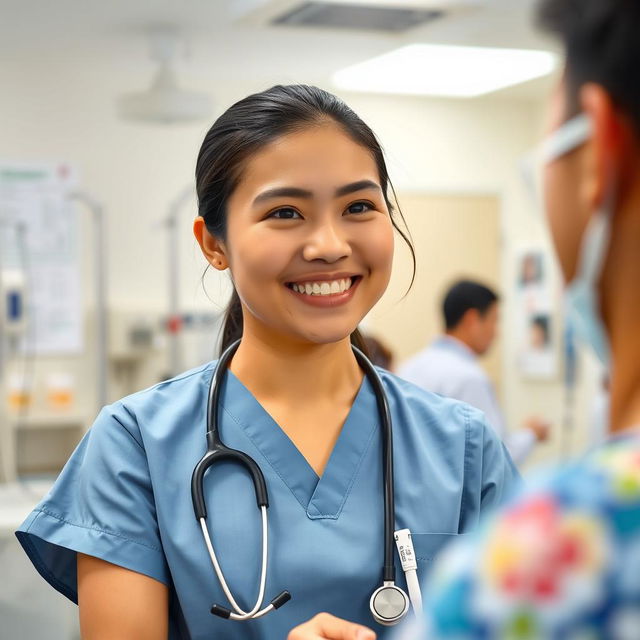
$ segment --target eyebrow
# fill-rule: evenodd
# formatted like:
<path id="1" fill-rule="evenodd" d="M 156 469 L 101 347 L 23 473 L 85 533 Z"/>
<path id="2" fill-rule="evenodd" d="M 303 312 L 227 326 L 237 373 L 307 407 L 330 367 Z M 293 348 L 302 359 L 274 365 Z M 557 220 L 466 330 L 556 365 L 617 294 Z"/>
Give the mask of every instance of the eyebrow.
<path id="1" fill-rule="evenodd" d="M 281 187 L 267 190 L 258 195 L 254 200 L 253 204 L 255 205 L 274 198 L 289 197 L 307 199 L 313 198 L 313 194 L 311 191 L 295 187 Z M 334 193 L 334 197 L 339 197 L 363 190 L 372 190 L 381 191 L 380 187 L 376 182 L 366 179 L 345 185 L 336 189 Z"/>
<path id="2" fill-rule="evenodd" d="M 338 197 L 350 194 L 358 191 L 365 190 L 374 190 L 381 191 L 380 186 L 375 182 L 371 180 L 366 179 L 345 185 L 335 190 L 335 196 Z"/>

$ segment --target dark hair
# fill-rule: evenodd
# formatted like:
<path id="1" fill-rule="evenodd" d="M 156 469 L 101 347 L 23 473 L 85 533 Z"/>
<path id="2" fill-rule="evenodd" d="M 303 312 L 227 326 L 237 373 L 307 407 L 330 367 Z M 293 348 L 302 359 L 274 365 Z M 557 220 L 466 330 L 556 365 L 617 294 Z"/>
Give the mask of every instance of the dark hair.
<path id="1" fill-rule="evenodd" d="M 196 166 L 196 185 L 199 215 L 203 217 L 209 233 L 225 241 L 227 228 L 227 202 L 238 184 L 246 162 L 252 155 L 276 139 L 308 127 L 332 121 L 339 125 L 353 140 L 371 153 L 377 167 L 385 202 L 391 214 L 394 210 L 388 191 L 395 197 L 380 144 L 372 131 L 345 103 L 332 94 L 315 87 L 303 85 L 278 85 L 260 93 L 253 94 L 234 104 L 217 119 L 206 135 L 199 153 Z M 225 317 L 221 343 L 222 350 L 242 335 L 243 325 L 240 299 L 234 289 Z M 413 273 L 415 277 L 415 253 L 407 233 L 398 226 L 392 214 L 392 224 L 408 245 L 414 262 Z M 361 347 L 365 346 L 356 331 L 351 338 Z M 406 223 L 399 211 L 404 227 Z"/>
<path id="2" fill-rule="evenodd" d="M 640 2 L 636 0 L 542 0 L 538 6 L 537 21 L 543 29 L 559 37 L 564 45 L 566 56 L 566 78 L 570 115 L 575 115 L 579 110 L 578 93 L 581 86 L 590 81 L 601 85 L 610 95 L 615 104 L 626 112 L 633 119 L 636 129 L 640 132 L 640 86 L 638 69 L 640 65 Z"/>
<path id="3" fill-rule="evenodd" d="M 452 285 L 445 295 L 442 306 L 446 329 L 448 330 L 453 329 L 459 324 L 466 312 L 471 309 L 475 309 L 479 311 L 481 315 L 485 314 L 488 310 L 498 299 L 498 295 L 491 289 L 477 282 L 466 280 L 461 280 Z"/>
<path id="4" fill-rule="evenodd" d="M 393 353 L 390 348 L 379 339 L 372 335 L 362 334 L 362 337 L 366 345 L 371 362 L 375 365 L 390 371 L 393 366 L 393 362 L 394 358 Z"/>
<path id="5" fill-rule="evenodd" d="M 537 327 L 541 330 L 543 337 L 543 341 L 545 345 L 548 345 L 550 340 L 550 319 L 548 315 L 539 314 L 530 317 L 530 327 Z"/>

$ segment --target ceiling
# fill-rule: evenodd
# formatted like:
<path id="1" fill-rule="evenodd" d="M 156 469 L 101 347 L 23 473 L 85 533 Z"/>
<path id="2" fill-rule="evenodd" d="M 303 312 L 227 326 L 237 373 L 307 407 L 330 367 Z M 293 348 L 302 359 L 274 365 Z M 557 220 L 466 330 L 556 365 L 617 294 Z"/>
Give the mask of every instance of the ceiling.
<path id="1" fill-rule="evenodd" d="M 184 57 L 180 64 L 193 89 L 194 79 L 208 86 L 224 83 L 262 85 L 273 81 L 308 82 L 330 87 L 330 76 L 335 70 L 412 42 L 419 42 L 552 49 L 553 44 L 534 31 L 531 25 L 533 0 L 466 0 L 467 8 L 457 10 L 461 0 L 398 0 L 396 4 L 430 7 L 436 5 L 452 11 L 447 17 L 424 27 L 418 27 L 398 35 L 369 32 L 268 26 L 266 18 L 296 5 L 295 0 L 111 0 L 107 2 L 92 0 L 61 0 L 42 2 L 0 0 L 0 64 L 38 61 L 44 66 L 52 60 L 84 61 L 98 69 L 109 68 L 138 76 L 141 89 L 149 80 L 151 67 L 145 33 L 155 23 L 177 26 L 185 38 Z M 500 97 L 535 98 L 550 82 L 543 79 L 501 91 Z M 367 0 L 372 4 L 385 0 Z"/>

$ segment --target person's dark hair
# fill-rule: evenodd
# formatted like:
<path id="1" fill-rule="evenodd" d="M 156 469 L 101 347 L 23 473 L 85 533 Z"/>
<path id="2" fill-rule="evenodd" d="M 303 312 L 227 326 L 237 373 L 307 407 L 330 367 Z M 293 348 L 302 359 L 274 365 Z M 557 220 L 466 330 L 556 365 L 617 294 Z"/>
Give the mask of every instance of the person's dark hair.
<path id="1" fill-rule="evenodd" d="M 392 370 L 394 358 L 393 353 L 390 348 L 379 339 L 373 336 L 373 335 L 361 334 L 368 350 L 370 360 L 375 365 L 390 371 Z"/>
<path id="2" fill-rule="evenodd" d="M 580 87 L 589 82 L 597 83 L 607 90 L 616 105 L 631 117 L 636 128 L 640 133 L 640 83 L 638 79 L 640 60 L 640 2 L 636 0 L 541 0 L 537 12 L 537 22 L 542 29 L 559 37 L 564 46 L 566 54 L 566 80 L 570 112 L 567 116 L 576 115 L 579 109 L 578 94 Z"/>
<path id="3" fill-rule="evenodd" d="M 539 314 L 531 317 L 530 322 L 531 327 L 537 327 L 541 331 L 543 338 L 543 342 L 545 346 L 549 344 L 550 340 L 550 319 L 548 315 Z"/>
<path id="4" fill-rule="evenodd" d="M 468 280 L 462 280 L 457 282 L 449 288 L 444 297 L 442 307 L 446 329 L 449 330 L 453 329 L 459 324 L 466 312 L 471 309 L 475 309 L 483 316 L 493 304 L 497 302 L 498 296 L 493 290 L 477 282 Z"/>
<path id="5" fill-rule="evenodd" d="M 395 208 L 392 204 L 390 194 L 396 199 L 389 177 L 381 147 L 374 133 L 345 103 L 332 94 L 315 87 L 303 85 L 277 86 L 252 95 L 234 104 L 217 119 L 206 135 L 199 153 L 196 166 L 196 186 L 198 201 L 198 211 L 210 233 L 222 240 L 226 240 L 227 222 L 227 202 L 238 184 L 246 163 L 254 154 L 273 141 L 285 135 L 327 122 L 335 122 L 357 143 L 370 152 L 376 164 L 386 204 L 392 214 Z M 234 289 L 225 317 L 221 343 L 222 350 L 242 335 L 243 325 L 240 299 Z M 415 253 L 407 232 L 400 228 L 392 215 L 392 224 L 408 245 L 414 262 L 413 273 L 415 277 Z M 352 342 L 367 351 L 356 330 L 352 336 Z M 402 213 L 398 211 L 405 230 L 406 226 Z"/>

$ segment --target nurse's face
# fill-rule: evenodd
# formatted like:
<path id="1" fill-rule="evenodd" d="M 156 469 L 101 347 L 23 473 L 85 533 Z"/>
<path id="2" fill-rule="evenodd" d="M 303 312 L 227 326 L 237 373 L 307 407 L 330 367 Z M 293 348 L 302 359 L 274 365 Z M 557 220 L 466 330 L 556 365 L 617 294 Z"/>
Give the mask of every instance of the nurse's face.
<path id="1" fill-rule="evenodd" d="M 243 307 L 245 331 L 266 332 L 314 343 L 336 342 L 348 336 L 385 291 L 389 280 L 393 253 L 393 230 L 375 162 L 368 150 L 354 142 L 335 124 L 325 123 L 278 139 L 253 156 L 244 167 L 240 181 L 227 204 L 227 238 L 222 247 Z"/>

